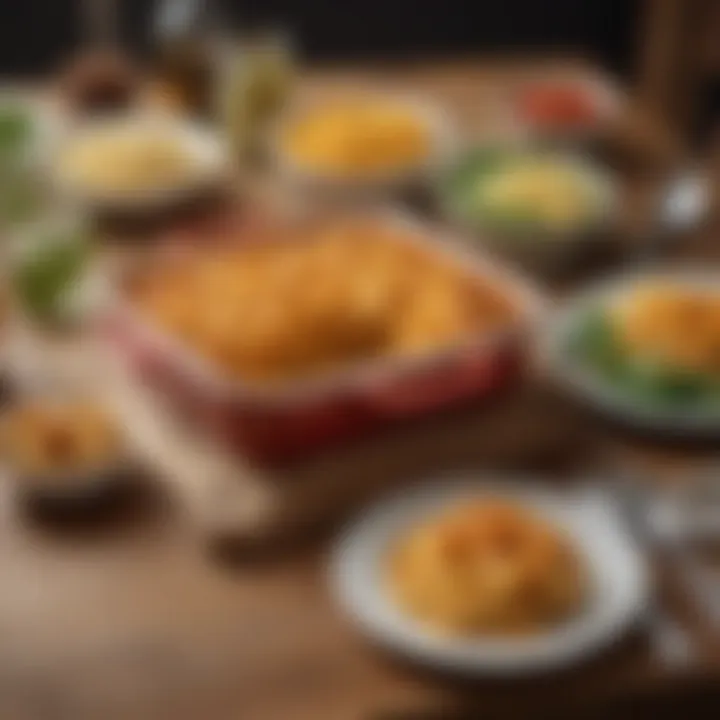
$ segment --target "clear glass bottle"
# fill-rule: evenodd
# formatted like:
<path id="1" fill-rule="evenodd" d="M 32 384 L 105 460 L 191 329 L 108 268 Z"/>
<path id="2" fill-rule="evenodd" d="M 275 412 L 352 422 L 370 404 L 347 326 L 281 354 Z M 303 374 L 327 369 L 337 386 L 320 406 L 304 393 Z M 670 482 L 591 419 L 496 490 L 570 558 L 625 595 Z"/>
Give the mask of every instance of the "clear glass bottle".
<path id="1" fill-rule="evenodd" d="M 224 131 L 232 153 L 238 162 L 245 163 L 258 158 L 266 148 L 269 132 L 285 106 L 292 88 L 294 72 L 292 47 L 287 35 L 276 31 L 264 31 L 239 36 L 224 45 L 221 62 L 222 66 L 218 89 L 219 114 Z"/>
<path id="2" fill-rule="evenodd" d="M 215 43 L 212 34 L 210 6 L 209 0 L 161 0 L 155 22 L 156 50 L 153 87 L 156 101 L 167 109 L 198 117 L 209 118 L 214 110 L 214 93 L 216 73 Z"/>

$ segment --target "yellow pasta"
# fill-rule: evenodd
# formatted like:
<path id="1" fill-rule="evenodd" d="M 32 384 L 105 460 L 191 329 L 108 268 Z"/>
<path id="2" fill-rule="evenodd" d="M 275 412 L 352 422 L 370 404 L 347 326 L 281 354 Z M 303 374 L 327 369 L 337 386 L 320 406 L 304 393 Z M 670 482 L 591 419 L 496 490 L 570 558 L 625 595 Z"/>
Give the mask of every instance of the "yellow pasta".
<path id="1" fill-rule="evenodd" d="M 166 188 L 191 177 L 198 167 L 194 156 L 174 133 L 158 129 L 140 128 L 111 127 L 96 130 L 70 141 L 59 158 L 62 174 L 72 182 L 88 188 L 110 193 L 132 193 Z"/>
<path id="2" fill-rule="evenodd" d="M 614 309 L 613 317 L 623 345 L 637 358 L 710 374 L 720 374 L 720 293 L 704 289 L 694 289 L 669 283 L 655 283 L 642 285 L 622 299 Z"/>
<path id="3" fill-rule="evenodd" d="M 577 611 L 584 597 L 584 581 L 583 570 L 568 540 L 560 531 L 522 507 L 508 502 L 489 500 L 458 505 L 413 529 L 391 550 L 387 571 L 387 582 L 390 593 L 403 611 L 438 632 L 456 634 L 533 632 L 567 617 Z"/>
<path id="4" fill-rule="evenodd" d="M 17 469 L 29 474 L 58 475 L 95 469 L 115 459 L 120 443 L 117 429 L 103 409 L 89 404 L 72 402 L 50 404 L 34 403 L 21 406 L 9 412 L 3 423 L 0 434 L 3 452 Z"/>

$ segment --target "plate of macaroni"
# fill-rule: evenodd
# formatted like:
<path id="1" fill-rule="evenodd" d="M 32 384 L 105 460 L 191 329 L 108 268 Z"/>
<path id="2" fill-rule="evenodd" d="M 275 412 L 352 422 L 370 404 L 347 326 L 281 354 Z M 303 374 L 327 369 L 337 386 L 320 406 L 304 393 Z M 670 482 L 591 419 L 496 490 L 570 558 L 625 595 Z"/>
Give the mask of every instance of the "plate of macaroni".
<path id="1" fill-rule="evenodd" d="M 621 275 L 586 289 L 568 302 L 557 318 L 548 339 L 546 358 L 551 374 L 573 394 L 611 417 L 639 428 L 681 435 L 716 436 L 720 430 L 720 297 L 717 274 L 710 270 L 689 268 L 657 269 Z"/>
<path id="2" fill-rule="evenodd" d="M 637 620 L 645 606 L 649 586 L 644 559 L 608 503 L 592 493 L 561 494 L 532 484 L 470 480 L 454 480 L 418 487 L 372 509 L 340 539 L 331 566 L 331 580 L 337 599 L 353 621 L 374 641 L 417 662 L 459 672 L 505 675 L 542 671 L 574 663 L 611 645 Z"/>

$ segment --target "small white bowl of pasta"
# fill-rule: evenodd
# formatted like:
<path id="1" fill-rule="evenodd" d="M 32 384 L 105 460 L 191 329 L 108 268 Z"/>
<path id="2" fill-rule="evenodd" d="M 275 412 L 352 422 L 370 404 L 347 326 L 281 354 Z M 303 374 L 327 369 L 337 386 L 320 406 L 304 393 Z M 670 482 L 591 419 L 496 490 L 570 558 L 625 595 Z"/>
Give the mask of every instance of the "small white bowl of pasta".
<path id="1" fill-rule="evenodd" d="M 336 197 L 375 195 L 412 188 L 430 182 L 454 151 L 455 140 L 451 121 L 442 108 L 426 100 L 398 93 L 364 88 L 346 91 L 333 97 L 296 106 L 282 121 L 271 139 L 271 154 L 281 177 L 293 186 Z"/>
<path id="2" fill-rule="evenodd" d="M 55 186 L 66 198 L 93 209 L 127 211 L 165 208 L 223 186 L 229 175 L 228 156 L 219 138 L 207 128 L 193 122 L 159 114 L 139 114 L 96 119 L 71 128 L 59 144 L 49 171 Z"/>

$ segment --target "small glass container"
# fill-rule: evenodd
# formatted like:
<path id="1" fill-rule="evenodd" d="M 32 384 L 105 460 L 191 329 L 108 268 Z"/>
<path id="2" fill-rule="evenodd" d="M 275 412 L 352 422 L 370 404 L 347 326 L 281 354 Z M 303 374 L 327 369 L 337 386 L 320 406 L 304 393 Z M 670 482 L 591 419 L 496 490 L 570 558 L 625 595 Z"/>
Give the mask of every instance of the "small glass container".
<path id="1" fill-rule="evenodd" d="M 157 47 L 151 85 L 151 99 L 154 105 L 159 105 L 162 109 L 202 119 L 209 119 L 214 111 L 214 92 L 217 68 L 213 24 L 213 4 L 208 0 L 162 0 L 158 3 L 154 29 Z"/>
<path id="2" fill-rule="evenodd" d="M 290 41 L 284 33 L 276 31 L 265 31 L 238 37 L 235 41 L 226 45 L 222 54 L 222 64 L 218 90 L 219 113 L 229 146 L 234 158 L 242 164 L 258 158 L 264 151 L 269 130 L 285 107 L 292 88 L 294 72 L 293 54 Z"/>
<path id="3" fill-rule="evenodd" d="M 91 49 L 78 56 L 65 70 L 60 79 L 59 89 L 66 106 L 73 112 L 81 115 L 110 113 L 125 109 L 133 103 L 139 86 L 137 75 L 129 59 L 117 50 L 100 48 L 96 50 Z"/>
<path id="4" fill-rule="evenodd" d="M 206 118 L 211 115 L 213 102 L 214 69 L 211 52 L 207 44 L 196 38 L 189 36 L 168 39 L 163 43 L 157 61 L 152 88 L 153 102 L 164 109 L 201 118 Z"/>

